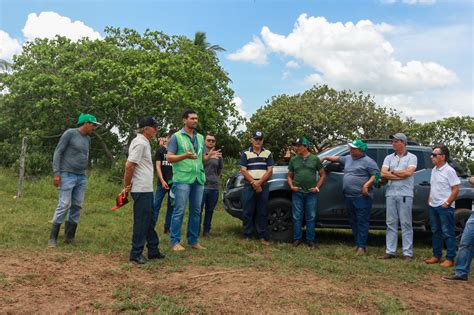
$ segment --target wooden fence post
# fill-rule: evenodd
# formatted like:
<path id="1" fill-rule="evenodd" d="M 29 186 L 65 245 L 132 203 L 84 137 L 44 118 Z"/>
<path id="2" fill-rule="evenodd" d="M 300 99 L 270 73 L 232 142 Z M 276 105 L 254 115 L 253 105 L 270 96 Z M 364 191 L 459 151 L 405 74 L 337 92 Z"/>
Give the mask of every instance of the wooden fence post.
<path id="1" fill-rule="evenodd" d="M 27 137 L 23 137 L 22 141 L 22 145 L 20 157 L 20 161 L 19 176 L 18 188 L 16 196 L 17 198 L 21 197 L 21 196 L 23 189 L 23 182 L 25 170 L 25 159 L 27 151 Z"/>

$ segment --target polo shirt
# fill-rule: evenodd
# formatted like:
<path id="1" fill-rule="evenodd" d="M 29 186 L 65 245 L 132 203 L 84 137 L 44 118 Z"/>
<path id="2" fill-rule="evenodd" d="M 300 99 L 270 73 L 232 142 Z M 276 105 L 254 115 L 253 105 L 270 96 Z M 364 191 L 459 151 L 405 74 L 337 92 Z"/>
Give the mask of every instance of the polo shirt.
<path id="1" fill-rule="evenodd" d="M 383 167 L 387 167 L 389 171 L 401 170 L 405 170 L 413 166 L 416 170 L 417 164 L 417 156 L 407 151 L 404 155 L 400 157 L 400 156 L 395 153 L 386 156 L 383 162 Z M 387 185 L 386 192 L 386 197 L 393 196 L 402 196 L 413 197 L 414 183 L 414 175 L 401 180 L 390 180 Z"/>
<path id="2" fill-rule="evenodd" d="M 429 205 L 433 207 L 438 207 L 445 203 L 450 196 L 452 187 L 460 184 L 460 180 L 455 171 L 447 162 L 442 167 L 438 168 L 436 167 L 432 169 L 430 183 L 431 186 L 430 193 Z M 454 203 L 452 203 L 450 207 L 454 208 Z"/>
<path id="3" fill-rule="evenodd" d="M 131 192 L 137 192 L 141 193 L 146 192 L 153 192 L 153 166 L 152 159 L 150 142 L 145 136 L 141 134 L 137 134 L 136 138 L 133 139 L 130 145 L 129 150 L 129 154 L 127 160 L 138 165 L 135 168 L 131 183 L 132 183 Z"/>
<path id="4" fill-rule="evenodd" d="M 379 168 L 374 160 L 365 154 L 360 157 L 354 160 L 350 155 L 340 157 L 339 161 L 344 167 L 343 188 L 343 192 L 346 197 L 358 197 L 362 196 L 362 188 L 365 183 L 369 180 L 369 178 L 379 172 Z M 369 196 L 373 197 L 372 186 L 369 189 Z"/>
<path id="5" fill-rule="evenodd" d="M 193 137 L 190 137 L 188 133 L 186 132 L 184 128 L 183 127 L 180 131 L 182 134 L 188 137 L 193 145 L 195 153 L 196 152 L 200 151 L 198 149 L 197 132 L 195 129 L 193 132 Z M 167 146 L 167 151 L 170 152 L 176 153 L 178 150 L 177 136 L 174 134 L 170 137 L 170 140 Z M 205 144 L 203 143 L 201 152 L 206 152 Z"/>
<path id="6" fill-rule="evenodd" d="M 288 168 L 289 172 L 293 172 L 293 185 L 301 188 L 300 192 L 310 192 L 310 189 L 316 186 L 318 173 L 323 167 L 318 156 L 310 153 L 307 157 L 303 157 L 299 155 L 292 157 L 289 163 Z"/>
<path id="7" fill-rule="evenodd" d="M 241 155 L 240 166 L 246 168 L 252 178 L 257 180 L 263 177 L 268 167 L 272 167 L 274 162 L 273 161 L 272 152 L 262 147 L 260 154 L 255 153 L 252 146 L 247 149 L 243 151 Z"/>

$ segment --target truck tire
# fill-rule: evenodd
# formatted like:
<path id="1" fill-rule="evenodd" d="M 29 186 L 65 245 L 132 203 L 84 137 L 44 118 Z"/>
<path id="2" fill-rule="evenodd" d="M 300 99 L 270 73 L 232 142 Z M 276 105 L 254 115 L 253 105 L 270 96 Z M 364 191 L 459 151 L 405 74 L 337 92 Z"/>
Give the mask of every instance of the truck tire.
<path id="1" fill-rule="evenodd" d="M 269 200 L 267 207 L 268 228 L 270 240 L 278 242 L 291 242 L 293 239 L 293 233 L 292 210 L 292 204 L 290 200 L 285 198 L 274 198 Z"/>
<path id="2" fill-rule="evenodd" d="M 455 209 L 455 232 L 457 244 L 459 244 L 461 239 L 464 228 L 467 221 L 471 215 L 472 214 L 472 210 L 463 208 L 458 208 L 460 209 Z"/>

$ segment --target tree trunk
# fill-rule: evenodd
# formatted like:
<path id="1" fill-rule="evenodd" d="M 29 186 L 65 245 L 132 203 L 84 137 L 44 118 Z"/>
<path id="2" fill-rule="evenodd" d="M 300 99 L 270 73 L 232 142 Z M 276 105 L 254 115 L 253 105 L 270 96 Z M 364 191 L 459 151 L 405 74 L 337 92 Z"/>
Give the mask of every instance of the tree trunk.
<path id="1" fill-rule="evenodd" d="M 95 131 L 94 130 L 93 134 L 98 140 L 101 146 L 104 151 L 106 156 L 110 163 L 111 166 L 114 158 L 112 154 L 106 143 L 104 141 L 102 137 Z"/>

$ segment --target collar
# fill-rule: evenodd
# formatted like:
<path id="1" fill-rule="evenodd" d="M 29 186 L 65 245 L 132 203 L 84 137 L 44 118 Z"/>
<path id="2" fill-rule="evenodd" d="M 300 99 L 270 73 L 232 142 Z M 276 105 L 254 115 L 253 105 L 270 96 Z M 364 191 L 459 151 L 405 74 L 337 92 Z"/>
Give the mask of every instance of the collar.
<path id="1" fill-rule="evenodd" d="M 253 147 L 254 146 L 250 146 L 249 149 L 250 152 L 254 152 Z M 262 146 L 261 150 L 260 154 L 261 153 L 266 150 L 266 148 Z"/>
<path id="2" fill-rule="evenodd" d="M 403 153 L 402 157 L 407 156 L 408 152 L 408 150 L 405 150 L 404 155 Z M 395 156 L 400 156 L 395 152 L 394 152 Z"/>
<path id="3" fill-rule="evenodd" d="M 149 139 L 144 136 L 143 134 L 139 133 L 137 133 L 137 137 L 138 137 L 149 142 Z"/>
<path id="4" fill-rule="evenodd" d="M 447 167 L 448 163 L 446 162 L 443 166 L 439 168 L 437 167 L 434 168 L 438 171 L 442 171 Z"/>
<path id="5" fill-rule="evenodd" d="M 189 137 L 190 137 L 188 133 L 186 131 L 184 127 L 181 129 L 181 133 L 187 135 Z M 195 130 L 193 130 L 193 138 L 197 133 L 197 131 Z"/>

